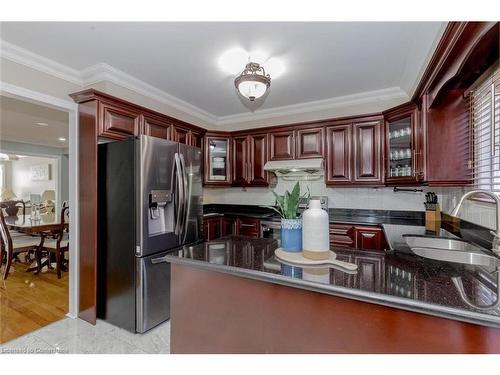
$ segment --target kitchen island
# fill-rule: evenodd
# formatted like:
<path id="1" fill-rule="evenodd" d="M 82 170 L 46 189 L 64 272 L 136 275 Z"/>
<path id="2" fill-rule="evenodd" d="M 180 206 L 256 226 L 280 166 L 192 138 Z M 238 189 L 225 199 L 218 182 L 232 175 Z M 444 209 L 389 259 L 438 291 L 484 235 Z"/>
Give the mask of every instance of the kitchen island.
<path id="1" fill-rule="evenodd" d="M 167 256 L 172 265 L 171 313 L 171 353 L 500 353 L 500 311 L 496 309 L 484 312 L 475 310 L 464 303 L 450 278 L 460 276 L 469 295 L 479 304 L 487 304 L 496 298 L 490 279 L 483 270 L 444 262 L 430 261 L 403 251 L 380 252 L 333 248 L 340 260 L 357 263 L 357 272 L 346 272 L 340 268 L 314 267 L 303 268 L 280 263 L 274 256 L 277 241 L 232 236 L 187 248 Z"/>

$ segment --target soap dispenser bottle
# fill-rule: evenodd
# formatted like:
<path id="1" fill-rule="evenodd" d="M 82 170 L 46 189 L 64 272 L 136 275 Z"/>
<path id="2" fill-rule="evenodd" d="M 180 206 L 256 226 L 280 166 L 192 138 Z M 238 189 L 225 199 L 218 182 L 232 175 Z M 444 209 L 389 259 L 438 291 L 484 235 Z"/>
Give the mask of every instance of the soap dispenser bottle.
<path id="1" fill-rule="evenodd" d="M 313 198 L 309 203 L 308 209 L 303 212 L 302 217 L 302 231 L 302 242 L 303 256 L 306 258 L 316 260 L 324 260 L 329 258 L 329 217 L 327 212 L 321 208 L 321 201 Z"/>

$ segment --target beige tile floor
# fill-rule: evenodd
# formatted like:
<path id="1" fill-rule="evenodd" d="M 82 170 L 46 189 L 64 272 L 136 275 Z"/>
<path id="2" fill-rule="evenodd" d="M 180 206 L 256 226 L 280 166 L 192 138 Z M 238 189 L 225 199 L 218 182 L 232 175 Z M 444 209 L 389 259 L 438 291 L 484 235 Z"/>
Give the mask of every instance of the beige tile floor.
<path id="1" fill-rule="evenodd" d="M 95 326 L 79 319 L 66 318 L 62 320 L 0 345 L 0 354 L 29 353 L 58 353 L 81 354 L 170 354 L 170 323 L 166 322 L 144 334 L 134 334 L 99 320 Z"/>

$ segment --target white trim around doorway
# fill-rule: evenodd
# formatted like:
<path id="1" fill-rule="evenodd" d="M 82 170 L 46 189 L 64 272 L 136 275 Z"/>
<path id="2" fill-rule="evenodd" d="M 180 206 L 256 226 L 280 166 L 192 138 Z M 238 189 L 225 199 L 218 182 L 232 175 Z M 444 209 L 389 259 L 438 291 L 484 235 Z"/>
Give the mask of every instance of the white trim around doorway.
<path id="1" fill-rule="evenodd" d="M 78 193 L 78 141 L 77 137 L 78 131 L 78 108 L 77 104 L 69 100 L 65 100 L 42 93 L 1 81 L 0 82 L 0 95 L 21 100 L 67 112 L 69 125 L 69 206 L 71 207 L 70 214 L 70 224 L 69 269 L 69 306 L 68 317 L 77 318 L 78 311 L 79 273 L 78 275 L 79 263 L 79 233 L 78 212 L 79 208 Z"/>

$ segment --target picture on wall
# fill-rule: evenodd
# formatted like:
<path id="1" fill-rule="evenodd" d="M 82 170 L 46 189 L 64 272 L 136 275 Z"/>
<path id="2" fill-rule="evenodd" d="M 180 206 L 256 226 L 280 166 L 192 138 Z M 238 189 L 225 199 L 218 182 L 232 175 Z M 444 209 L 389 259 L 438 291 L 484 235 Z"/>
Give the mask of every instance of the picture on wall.
<path id="1" fill-rule="evenodd" d="M 32 181 L 49 181 L 51 176 L 50 175 L 50 164 L 45 164 L 31 166 L 30 170 L 31 180 Z"/>

